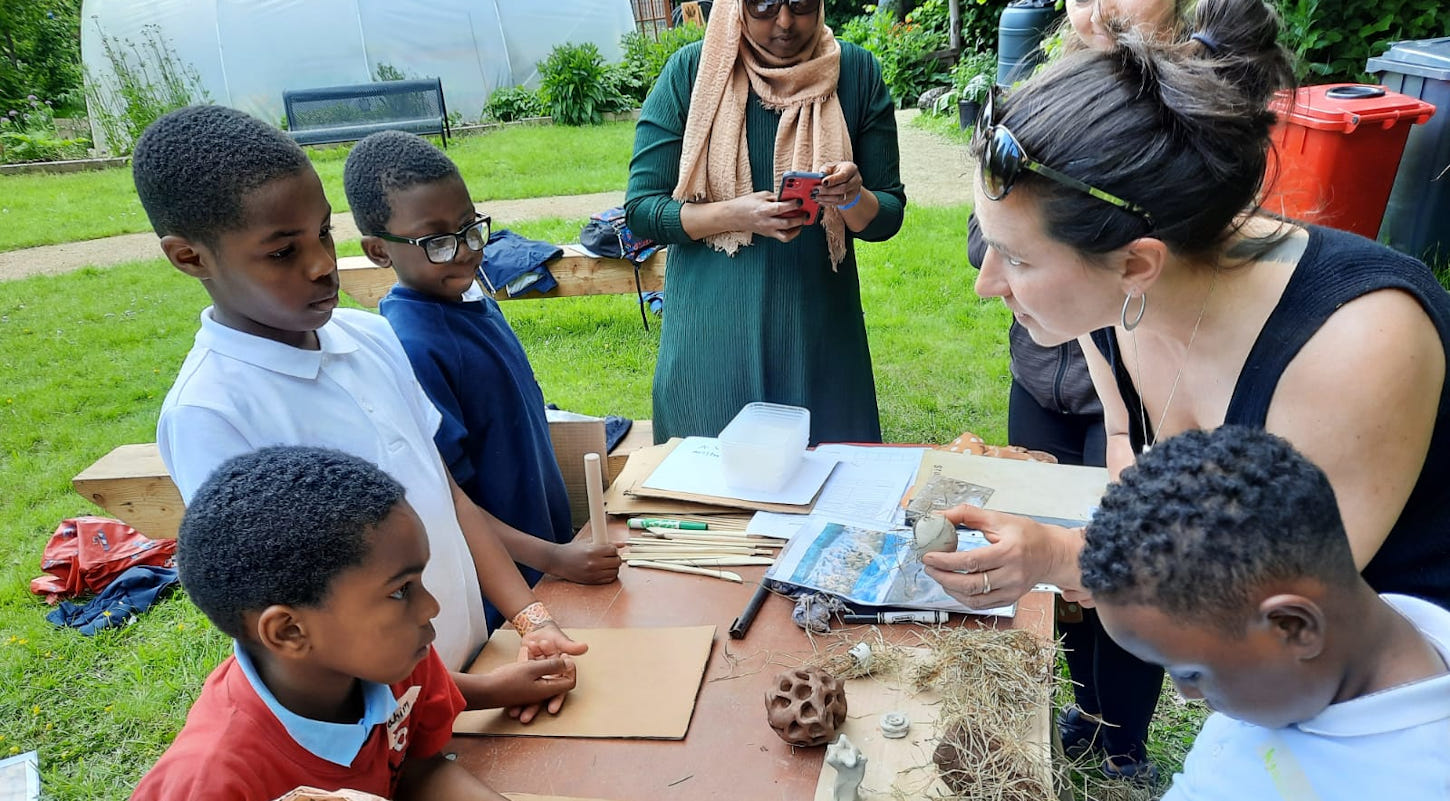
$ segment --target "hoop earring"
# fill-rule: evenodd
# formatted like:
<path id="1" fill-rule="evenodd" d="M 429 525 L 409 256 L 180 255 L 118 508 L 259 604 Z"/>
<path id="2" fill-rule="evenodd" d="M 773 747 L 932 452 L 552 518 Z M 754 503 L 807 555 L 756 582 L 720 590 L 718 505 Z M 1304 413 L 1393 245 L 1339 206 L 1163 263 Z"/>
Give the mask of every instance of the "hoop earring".
<path id="1" fill-rule="evenodd" d="M 1133 295 L 1129 294 L 1125 294 L 1125 300 L 1121 312 L 1121 325 L 1124 330 L 1131 332 L 1140 324 L 1146 310 L 1146 293 L 1139 296 L 1140 300 L 1140 305 L 1134 317 L 1129 321 L 1128 316 L 1129 308 Z"/>

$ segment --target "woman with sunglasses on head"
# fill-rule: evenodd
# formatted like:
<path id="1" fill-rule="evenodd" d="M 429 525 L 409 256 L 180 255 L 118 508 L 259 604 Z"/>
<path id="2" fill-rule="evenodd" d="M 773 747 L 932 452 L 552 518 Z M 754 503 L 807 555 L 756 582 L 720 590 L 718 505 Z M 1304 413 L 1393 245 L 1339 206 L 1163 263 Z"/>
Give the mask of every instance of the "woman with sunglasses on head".
<path id="1" fill-rule="evenodd" d="M 1444 382 L 1450 299 L 1422 263 L 1351 234 L 1271 218 L 1257 208 L 1274 116 L 1265 106 L 1274 88 L 1292 81 L 1287 55 L 1276 43 L 1278 16 L 1260 0 L 1201 0 L 1183 42 L 1157 46 L 1126 30 L 1113 50 L 1072 54 L 1033 78 L 985 113 L 976 144 L 980 167 L 976 211 L 988 249 L 975 289 L 983 297 L 1001 297 L 1038 344 L 1080 341 L 1106 414 L 1108 471 L 1115 477 L 1152 443 L 1182 431 L 1234 423 L 1264 428 L 1288 439 L 1330 476 L 1357 564 L 1376 591 L 1415 595 L 1450 606 L 1450 495 L 1437 485 L 1450 468 L 1450 398 Z M 994 544 L 976 551 L 928 556 L 928 571 L 954 596 L 975 608 L 1010 603 L 1041 580 L 1059 585 L 1069 599 L 1083 599 L 1077 563 L 1082 531 L 960 507 L 948 516 L 985 532 Z M 1156 670 L 1140 687 L 1149 715 L 1162 678 Z"/>
<path id="2" fill-rule="evenodd" d="M 1058 607 L 1057 628 L 1073 683 L 1075 703 L 1058 714 L 1057 725 L 1066 751 L 1072 759 L 1095 758 L 1107 776 L 1152 780 L 1157 772 L 1146 757 L 1146 740 L 1161 685 L 1161 669 L 1134 657 L 1110 639 L 1092 611 L 1066 602 Z M 1102 405 L 1093 386 L 1086 358 L 1075 338 L 1052 344 L 1038 344 L 1022 324 L 1014 320 L 1009 330 L 1011 384 L 1008 408 L 1008 437 L 1011 444 L 1050 453 L 1062 464 L 1101 466 L 1106 465 L 1106 437 Z M 1067 14 L 1060 28 L 1064 53 L 1111 49 L 1120 31 L 1133 30 L 1143 37 L 1164 41 L 1185 37 L 1189 0 L 1067 0 Z M 968 221 L 970 263 L 980 269 L 988 249 L 974 215 Z"/>
<path id="3" fill-rule="evenodd" d="M 626 205 L 631 231 L 668 244 L 669 309 L 663 329 L 653 391 L 655 438 L 717 434 L 747 402 L 764 401 L 809 407 L 812 441 L 880 441 L 880 426 L 852 241 L 884 241 L 900 228 L 906 198 L 899 177 L 894 108 L 874 58 L 863 49 L 837 42 L 823 20 L 821 0 L 722 0 L 715 5 L 703 44 L 685 47 L 670 59 L 645 104 L 638 124 Z M 790 171 L 819 172 L 826 176 L 814 196 L 821 209 L 819 223 L 802 225 L 800 201 L 776 199 L 783 175 Z"/>

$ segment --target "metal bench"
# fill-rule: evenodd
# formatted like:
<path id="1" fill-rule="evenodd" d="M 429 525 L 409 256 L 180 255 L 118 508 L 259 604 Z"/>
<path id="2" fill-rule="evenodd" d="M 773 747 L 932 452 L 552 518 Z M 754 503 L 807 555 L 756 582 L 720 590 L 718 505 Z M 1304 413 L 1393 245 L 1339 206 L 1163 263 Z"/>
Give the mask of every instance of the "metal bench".
<path id="1" fill-rule="evenodd" d="M 323 144 L 356 141 L 379 131 L 400 130 L 422 135 L 439 135 L 445 148 L 451 133 L 440 78 L 377 82 L 367 84 L 284 91 L 283 99 L 289 135 L 300 144 Z"/>

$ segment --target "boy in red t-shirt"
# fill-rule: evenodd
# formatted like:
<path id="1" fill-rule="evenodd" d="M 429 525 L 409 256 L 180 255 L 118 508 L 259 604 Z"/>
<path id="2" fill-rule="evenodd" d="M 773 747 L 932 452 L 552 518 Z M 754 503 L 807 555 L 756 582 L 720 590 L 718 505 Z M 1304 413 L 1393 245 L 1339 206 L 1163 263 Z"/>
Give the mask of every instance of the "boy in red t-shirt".
<path id="1" fill-rule="evenodd" d="M 441 753 L 464 700 L 432 646 L 438 604 L 420 580 L 429 556 L 428 539 L 400 484 L 367 461 L 334 450 L 279 446 L 228 460 L 199 488 L 187 510 L 178 539 L 177 565 L 190 598 L 220 630 L 234 638 L 234 653 L 211 674 L 177 738 L 136 789 L 132 799 L 220 799 L 226 801 L 272 801 L 301 785 L 365 791 L 390 798 L 503 799 Z"/>

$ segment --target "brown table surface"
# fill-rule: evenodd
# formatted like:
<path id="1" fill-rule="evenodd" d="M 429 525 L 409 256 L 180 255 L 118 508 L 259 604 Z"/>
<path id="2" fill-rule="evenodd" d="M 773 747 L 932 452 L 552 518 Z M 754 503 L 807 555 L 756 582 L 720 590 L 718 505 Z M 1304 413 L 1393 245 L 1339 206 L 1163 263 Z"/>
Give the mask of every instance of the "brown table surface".
<path id="1" fill-rule="evenodd" d="M 682 741 L 525 737 L 458 736 L 448 745 L 463 765 L 497 791 L 632 801 L 666 801 L 672 799 L 740 798 L 755 801 L 808 801 L 813 797 L 825 749 L 796 749 L 781 741 L 765 721 L 763 695 L 777 672 L 811 654 L 811 642 L 790 619 L 792 604 L 783 597 L 770 596 L 744 639 L 730 640 L 727 630 L 746 605 L 765 569 L 761 567 L 727 568 L 745 577 L 743 585 L 707 577 L 624 567 L 616 584 L 587 586 L 545 578 L 535 592 L 566 628 L 600 628 L 717 625 L 717 632 L 687 736 Z M 1019 601 L 1016 618 L 966 618 L 968 622 L 1029 630 L 1047 639 L 1053 636 L 1053 595 L 1035 591 Z M 916 625 L 880 626 L 888 636 L 908 637 Z"/>

